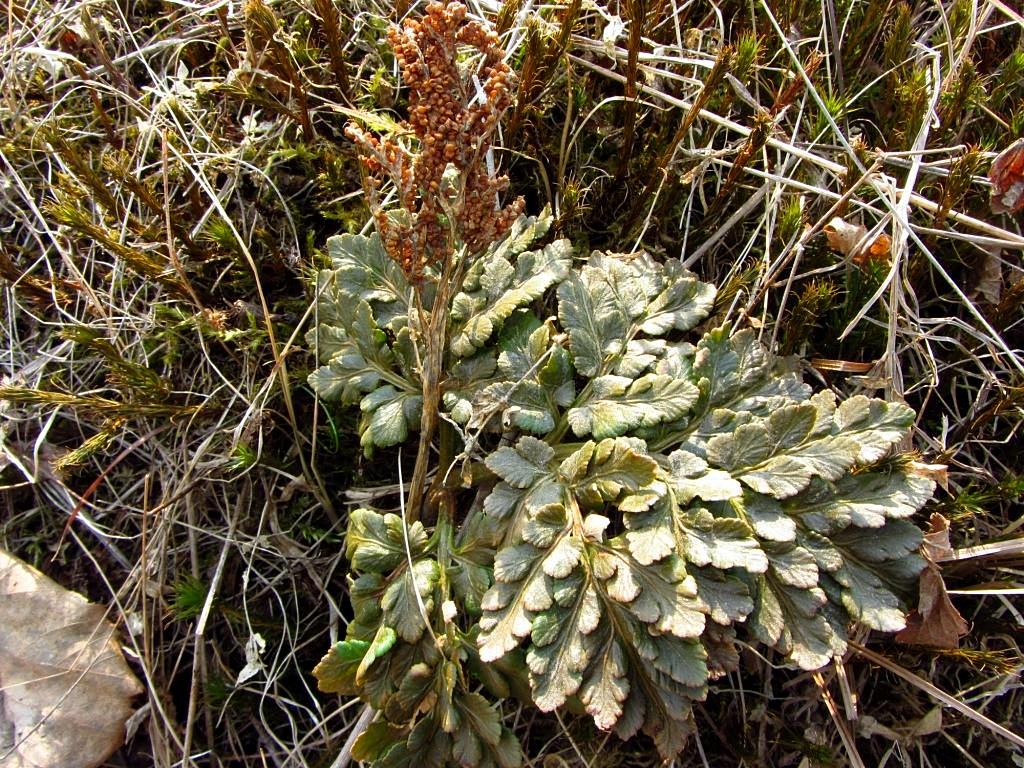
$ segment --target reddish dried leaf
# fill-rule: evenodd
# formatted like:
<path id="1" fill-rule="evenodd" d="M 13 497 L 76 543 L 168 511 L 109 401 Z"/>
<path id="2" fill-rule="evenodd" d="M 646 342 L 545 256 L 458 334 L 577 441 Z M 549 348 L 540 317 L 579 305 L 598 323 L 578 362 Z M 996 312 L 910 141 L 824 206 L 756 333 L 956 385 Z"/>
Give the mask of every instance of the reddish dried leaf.
<path id="1" fill-rule="evenodd" d="M 1018 139 L 999 154 L 991 166 L 989 176 L 992 187 L 990 195 L 990 205 L 994 213 L 1014 213 L 1024 210 L 1024 139 Z"/>

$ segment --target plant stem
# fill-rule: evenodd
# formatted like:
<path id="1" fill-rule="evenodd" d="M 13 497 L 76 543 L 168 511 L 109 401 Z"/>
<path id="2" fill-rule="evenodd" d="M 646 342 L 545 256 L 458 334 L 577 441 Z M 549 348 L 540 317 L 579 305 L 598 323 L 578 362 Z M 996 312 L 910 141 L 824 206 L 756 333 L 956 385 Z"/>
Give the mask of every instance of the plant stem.
<path id="1" fill-rule="evenodd" d="M 449 301 L 461 275 L 460 265 L 466 254 L 460 253 L 449 258 L 437 284 L 437 290 L 425 326 L 421 375 L 422 389 L 422 407 L 419 442 L 415 464 L 407 499 L 407 517 L 410 522 L 420 520 L 426 500 L 426 478 L 430 463 L 430 446 L 437 427 L 441 396 L 441 383 L 447 339 Z M 420 301 L 422 318 L 422 301 Z"/>

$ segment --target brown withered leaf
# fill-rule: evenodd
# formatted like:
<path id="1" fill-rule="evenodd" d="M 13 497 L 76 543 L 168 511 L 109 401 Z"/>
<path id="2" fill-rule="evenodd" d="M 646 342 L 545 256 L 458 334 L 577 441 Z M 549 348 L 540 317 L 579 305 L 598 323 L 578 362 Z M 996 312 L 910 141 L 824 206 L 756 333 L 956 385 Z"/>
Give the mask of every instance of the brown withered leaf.
<path id="1" fill-rule="evenodd" d="M 938 513 L 933 513 L 929 519 L 929 529 L 924 535 L 922 546 L 922 553 L 930 562 L 935 563 L 950 559 L 954 554 L 949 535 L 949 522 L 944 516 Z"/>
<path id="2" fill-rule="evenodd" d="M 896 640 L 906 644 L 925 645 L 946 648 L 958 648 L 959 638 L 969 632 L 969 626 L 950 600 L 937 562 L 950 559 L 954 553 L 950 540 L 948 519 L 938 513 L 933 513 L 929 519 L 929 529 L 924 535 L 921 552 L 929 562 L 921 574 L 919 584 L 919 606 L 908 615 L 906 628 L 896 635 Z"/>
<path id="3" fill-rule="evenodd" d="M 125 740 L 125 723 L 132 712 L 132 698 L 143 690 L 128 667 L 114 638 L 115 628 L 104 618 L 105 610 L 73 592 L 67 591 L 27 564 L 0 549 L 0 768 L 92 768 L 104 762 Z"/>
<path id="4" fill-rule="evenodd" d="M 896 640 L 905 644 L 924 645 L 945 648 L 958 648 L 959 638 L 969 632 L 969 626 L 952 603 L 946 590 L 939 568 L 933 564 L 929 564 L 922 573 L 920 579 L 920 595 L 918 608 L 912 611 L 908 617 L 906 628 L 896 635 Z"/>

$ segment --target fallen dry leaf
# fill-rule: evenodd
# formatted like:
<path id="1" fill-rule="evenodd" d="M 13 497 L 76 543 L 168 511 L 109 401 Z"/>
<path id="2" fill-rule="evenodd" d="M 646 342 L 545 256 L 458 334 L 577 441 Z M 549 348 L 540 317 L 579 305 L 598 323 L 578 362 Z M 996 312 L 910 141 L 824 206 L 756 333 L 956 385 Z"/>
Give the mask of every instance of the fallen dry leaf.
<path id="1" fill-rule="evenodd" d="M 888 261 L 891 247 L 891 238 L 883 232 L 869 242 L 867 228 L 862 225 L 849 223 L 838 217 L 834 217 L 823 227 L 829 247 L 849 258 L 857 265 L 863 267 L 871 263 Z"/>
<path id="2" fill-rule="evenodd" d="M 929 561 L 921 574 L 919 584 L 919 606 L 908 615 L 906 628 L 896 635 L 896 640 L 903 643 L 948 648 L 958 648 L 959 638 L 969 632 L 969 626 L 951 602 L 941 575 L 941 569 L 937 562 L 950 559 L 955 554 L 950 541 L 948 520 L 940 513 L 933 513 L 929 519 L 929 529 L 925 532 L 920 553 Z"/>
<path id="3" fill-rule="evenodd" d="M 82 596 L 64 589 L 38 571 L 0 549 L 0 768 L 92 768 L 102 763 L 124 742 L 126 722 L 132 712 L 132 698 L 143 690 L 122 657 L 113 626 L 104 617 L 104 607 L 87 602 Z"/>
<path id="4" fill-rule="evenodd" d="M 952 603 L 949 597 L 937 562 L 950 559 L 954 554 L 949 535 L 949 521 L 940 513 L 933 513 L 929 520 L 929 529 L 924 535 L 921 552 L 929 562 L 920 577 L 919 587 L 920 593 L 918 608 L 909 613 L 906 628 L 896 635 L 896 640 L 907 644 L 924 645 L 947 648 L 958 648 L 959 638 L 969 632 L 969 626 Z"/>

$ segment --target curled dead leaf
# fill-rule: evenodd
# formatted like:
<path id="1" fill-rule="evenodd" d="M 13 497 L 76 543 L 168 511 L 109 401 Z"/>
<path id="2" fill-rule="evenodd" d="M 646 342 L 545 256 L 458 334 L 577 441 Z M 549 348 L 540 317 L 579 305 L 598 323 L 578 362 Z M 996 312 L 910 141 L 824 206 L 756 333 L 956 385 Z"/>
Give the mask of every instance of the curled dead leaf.
<path id="1" fill-rule="evenodd" d="M 944 648 L 958 648 L 959 638 L 968 633 L 969 626 L 952 603 L 946 590 L 939 568 L 930 563 L 921 574 L 919 606 L 908 615 L 906 628 L 896 635 L 896 640 L 905 644 L 922 645 Z"/>
<path id="2" fill-rule="evenodd" d="M 1024 210 L 1024 139 L 1017 139 L 997 156 L 990 167 L 989 178 L 992 185 L 990 196 L 990 205 L 994 213 L 1015 213 Z"/>
<path id="3" fill-rule="evenodd" d="M 946 464 L 925 463 L 916 461 L 912 461 L 908 466 L 909 471 L 913 474 L 922 477 L 930 479 L 944 490 L 948 491 L 948 468 Z"/>
<path id="4" fill-rule="evenodd" d="M 924 535 L 922 546 L 922 553 L 930 562 L 935 563 L 950 559 L 953 554 L 953 549 L 950 541 L 948 520 L 942 515 L 934 512 L 929 519 L 929 529 Z"/>
<path id="5" fill-rule="evenodd" d="M 865 374 L 874 369 L 876 363 L 870 363 L 821 358 L 811 358 L 810 365 L 816 369 L 823 372 L 836 372 L 854 374 Z"/>

